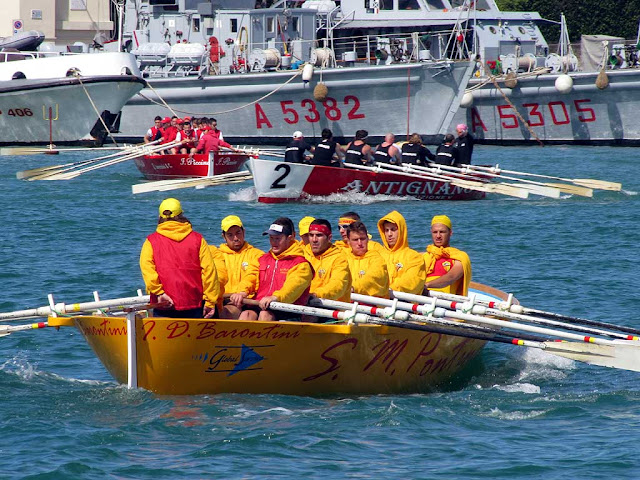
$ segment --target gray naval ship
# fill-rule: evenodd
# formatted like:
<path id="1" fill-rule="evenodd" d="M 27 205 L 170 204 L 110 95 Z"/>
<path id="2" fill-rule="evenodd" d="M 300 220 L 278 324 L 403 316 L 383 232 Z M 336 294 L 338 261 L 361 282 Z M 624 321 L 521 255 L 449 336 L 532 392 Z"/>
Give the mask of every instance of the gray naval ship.
<path id="1" fill-rule="evenodd" d="M 125 0 L 122 41 L 135 56 L 150 86 L 126 103 L 120 122 L 120 136 L 141 138 L 156 115 L 201 116 L 216 117 L 228 141 L 250 143 L 281 143 L 299 129 L 307 137 L 319 137 L 322 128 L 330 128 L 338 139 L 351 138 L 357 129 L 367 130 L 373 142 L 390 132 L 401 138 L 415 131 L 432 144 L 464 122 L 479 141 L 489 143 L 557 142 L 602 143 L 640 143 L 640 130 L 632 114 L 640 101 L 637 85 L 640 76 L 636 50 L 621 38 L 597 36 L 583 38 L 580 55 L 571 48 L 564 21 L 559 49 L 552 52 L 538 25 L 545 21 L 536 12 L 501 12 L 492 0 L 321 0 L 263 2 L 252 0 Z"/>

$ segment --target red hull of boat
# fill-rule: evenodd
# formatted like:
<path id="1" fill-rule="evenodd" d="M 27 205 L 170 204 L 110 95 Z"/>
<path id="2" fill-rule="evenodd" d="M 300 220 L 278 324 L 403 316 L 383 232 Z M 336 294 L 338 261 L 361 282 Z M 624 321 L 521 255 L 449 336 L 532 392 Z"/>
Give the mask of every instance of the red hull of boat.
<path id="1" fill-rule="evenodd" d="M 164 155 L 146 155 L 135 159 L 135 165 L 145 178 L 151 180 L 166 180 L 184 178 L 194 178 L 238 172 L 252 155 L 242 153 L 226 152 L 224 153 L 214 153 L 211 160 L 204 154 L 194 154 L 191 158 L 188 154 Z"/>

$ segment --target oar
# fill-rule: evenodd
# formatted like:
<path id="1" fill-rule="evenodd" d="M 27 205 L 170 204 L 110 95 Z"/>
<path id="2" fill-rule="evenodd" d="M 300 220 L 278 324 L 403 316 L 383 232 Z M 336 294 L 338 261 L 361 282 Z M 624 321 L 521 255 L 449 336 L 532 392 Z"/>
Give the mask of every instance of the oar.
<path id="1" fill-rule="evenodd" d="M 398 174 L 398 169 L 405 176 L 426 180 L 447 183 L 466 189 L 488 193 L 499 193 L 520 198 L 528 198 L 528 192 L 523 189 L 517 189 L 510 187 L 506 187 L 503 189 L 492 187 L 487 183 L 458 180 L 450 177 L 434 175 L 429 175 L 413 170 L 406 166 L 401 167 L 389 165 L 371 167 L 369 166 L 345 163 L 345 167 L 371 171 L 378 173 L 382 172 Z"/>
<path id="2" fill-rule="evenodd" d="M 574 185 L 551 183 L 544 183 L 511 176 L 493 173 L 486 171 L 481 172 L 489 177 L 517 181 L 527 185 L 521 185 L 525 188 L 531 189 L 532 193 L 547 196 L 554 198 L 559 198 L 560 192 L 575 195 L 589 197 L 593 197 L 593 190 L 589 188 Z M 458 171 L 465 173 L 470 173 L 477 172 L 472 165 L 468 165 L 462 168 L 451 166 L 431 164 L 436 168 L 447 170 Z"/>
<path id="3" fill-rule="evenodd" d="M 403 297 L 403 292 L 397 292 L 397 295 L 394 294 L 395 300 L 384 299 L 376 300 L 377 297 L 372 297 L 355 293 L 351 295 L 351 300 L 370 303 L 375 302 L 381 305 L 393 305 L 402 310 L 424 314 L 429 314 L 434 307 L 441 307 L 452 310 L 459 310 L 465 313 L 469 313 L 479 315 L 488 315 L 493 317 L 511 320 L 517 322 L 525 322 L 543 325 L 591 334 L 627 340 L 639 340 L 638 337 L 612 331 L 571 324 L 543 318 L 509 312 L 492 308 L 474 303 L 473 296 L 469 302 L 458 302 L 435 298 L 427 298 L 426 302 L 397 302 L 399 298 Z"/>
<path id="4" fill-rule="evenodd" d="M 17 172 L 15 176 L 19 179 L 28 179 L 45 174 L 51 175 L 71 169 L 69 167 L 75 168 L 77 166 L 85 165 L 105 159 L 121 155 L 124 155 L 138 151 L 145 146 L 157 143 L 159 140 L 146 144 L 124 147 L 117 147 L 122 150 L 122 151 L 100 157 L 65 164 L 48 166 Z M 110 147 L 110 149 L 114 149 L 116 147 Z"/>
<path id="5" fill-rule="evenodd" d="M 126 155 L 97 164 L 93 163 L 90 165 L 79 169 L 75 169 L 65 172 L 50 174 L 46 174 L 42 176 L 32 178 L 32 179 L 45 180 L 69 180 L 87 172 L 103 168 L 134 159 L 140 156 L 153 154 L 178 145 L 182 144 L 181 140 L 148 148 L 144 148 L 139 151 L 130 153 Z"/>
<path id="6" fill-rule="evenodd" d="M 37 323 L 28 324 L 20 325 L 15 325 L 11 326 L 7 325 L 0 325 L 0 337 L 7 336 L 14 332 L 19 331 L 37 329 L 48 327 L 48 322 L 39 322 Z"/>
<path id="7" fill-rule="evenodd" d="M 428 303 L 433 297 L 461 303 L 470 302 L 481 305 L 500 310 L 519 314 L 536 315 L 578 324 L 615 330 L 636 336 L 640 336 L 640 329 L 633 328 L 600 321 L 596 321 L 578 317 L 574 317 L 551 312 L 544 311 L 512 304 L 510 301 L 504 302 L 487 301 L 474 297 L 461 296 L 437 291 L 429 290 L 428 296 L 416 295 L 410 294 L 403 292 L 393 291 L 393 297 L 411 302 L 422 303 Z"/>
<path id="8" fill-rule="evenodd" d="M 151 298 L 147 295 L 145 296 L 127 297 L 108 300 L 69 304 L 61 303 L 56 303 L 53 307 L 49 305 L 30 309 L 3 313 L 0 313 L 0 321 L 7 321 L 31 318 L 46 317 L 55 314 L 73 314 L 83 312 L 99 310 L 105 311 L 114 310 L 120 310 L 129 307 L 148 304 Z"/>
<path id="9" fill-rule="evenodd" d="M 593 179 L 565 178 L 561 177 L 524 172 L 502 169 L 497 165 L 494 167 L 488 167 L 472 165 L 463 165 L 476 170 L 487 171 L 498 174 L 502 172 L 509 174 L 557 180 L 574 184 L 593 189 L 619 191 L 623 188 L 621 183 Z"/>
<path id="10" fill-rule="evenodd" d="M 243 171 L 204 177 L 148 182 L 134 185 L 132 187 L 132 193 L 137 194 L 155 191 L 167 191 L 176 189 L 187 188 L 212 186 L 223 185 L 242 182 L 253 178 L 250 172 Z"/>
<path id="11" fill-rule="evenodd" d="M 475 179 L 468 179 L 456 178 L 455 175 L 446 175 L 435 173 L 430 168 L 415 165 L 405 164 L 400 166 L 388 164 L 377 163 L 378 168 L 383 168 L 400 171 L 407 172 L 435 180 L 450 183 L 453 185 L 471 189 L 477 188 L 489 193 L 493 193 L 525 199 L 528 198 L 529 192 L 523 188 L 497 183 L 491 183 Z"/>
<path id="12" fill-rule="evenodd" d="M 287 304 L 279 302 L 271 302 L 268 309 L 347 321 L 347 323 L 369 323 L 449 335 L 541 349 L 552 354 L 591 364 L 634 371 L 640 371 L 640 349 L 635 343 L 622 340 L 615 340 L 605 345 L 589 343 L 561 342 L 550 342 L 543 339 L 539 341 L 524 340 L 517 338 L 505 338 L 505 334 L 497 332 L 493 334 L 476 331 L 451 328 L 425 323 L 421 324 L 385 318 L 379 318 L 361 313 L 357 313 L 354 309 L 350 311 L 330 310 L 314 307 Z"/>

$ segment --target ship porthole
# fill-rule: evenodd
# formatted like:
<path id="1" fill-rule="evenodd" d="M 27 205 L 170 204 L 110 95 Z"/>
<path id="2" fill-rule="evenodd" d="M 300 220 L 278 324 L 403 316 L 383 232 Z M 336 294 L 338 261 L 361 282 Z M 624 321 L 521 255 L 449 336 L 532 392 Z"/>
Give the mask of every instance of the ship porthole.
<path id="1" fill-rule="evenodd" d="M 12 76 L 12 80 L 22 79 L 26 79 L 26 75 L 22 72 L 15 72 Z"/>

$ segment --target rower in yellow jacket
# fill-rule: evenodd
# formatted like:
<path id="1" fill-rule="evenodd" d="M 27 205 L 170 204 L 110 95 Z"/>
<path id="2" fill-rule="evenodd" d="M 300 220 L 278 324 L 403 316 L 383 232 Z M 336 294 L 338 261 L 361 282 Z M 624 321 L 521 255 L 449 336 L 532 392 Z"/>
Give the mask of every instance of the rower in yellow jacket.
<path id="1" fill-rule="evenodd" d="M 346 254 L 351 274 L 352 284 L 352 292 L 360 294 L 385 298 L 389 298 L 389 276 L 385 260 L 378 252 L 367 249 L 370 242 L 368 232 L 365 225 L 361 221 L 357 221 L 349 225 L 348 230 L 348 240 L 351 247 L 350 251 Z"/>
<path id="2" fill-rule="evenodd" d="M 472 272 L 470 259 L 466 252 L 450 246 L 450 239 L 453 233 L 451 220 L 445 215 L 436 215 L 431 222 L 431 232 L 433 243 L 427 247 L 424 260 L 427 273 L 425 289 L 467 296 L 469 285 L 471 280 Z"/>
<path id="3" fill-rule="evenodd" d="M 390 280 L 390 289 L 413 294 L 418 294 L 422 293 L 426 276 L 424 261 L 422 255 L 409 247 L 407 226 L 404 218 L 398 211 L 392 211 L 378 221 L 378 229 L 385 248 L 383 252 L 386 262 Z"/>
<path id="4" fill-rule="evenodd" d="M 311 222 L 308 233 L 310 250 L 305 248 L 305 257 L 313 267 L 314 275 L 310 288 L 310 294 L 319 298 L 350 302 L 351 284 L 351 276 L 347 259 L 343 250 L 331 244 L 332 234 L 330 223 L 324 219 L 316 219 Z"/>

